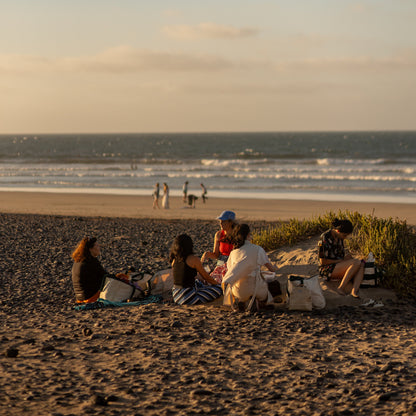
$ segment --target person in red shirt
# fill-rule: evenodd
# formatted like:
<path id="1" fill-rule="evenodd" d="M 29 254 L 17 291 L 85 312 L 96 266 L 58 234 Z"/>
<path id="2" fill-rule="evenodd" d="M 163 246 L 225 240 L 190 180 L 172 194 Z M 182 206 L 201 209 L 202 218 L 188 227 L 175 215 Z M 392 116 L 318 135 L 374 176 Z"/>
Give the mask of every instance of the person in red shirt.
<path id="1" fill-rule="evenodd" d="M 214 247 L 212 252 L 205 252 L 203 255 L 201 260 L 204 261 L 208 259 L 218 260 L 221 264 L 226 262 L 233 248 L 233 246 L 230 239 L 231 233 L 236 223 L 235 221 L 236 215 L 233 211 L 223 211 L 217 219 L 220 221 L 220 230 L 216 232 L 214 240 Z"/>

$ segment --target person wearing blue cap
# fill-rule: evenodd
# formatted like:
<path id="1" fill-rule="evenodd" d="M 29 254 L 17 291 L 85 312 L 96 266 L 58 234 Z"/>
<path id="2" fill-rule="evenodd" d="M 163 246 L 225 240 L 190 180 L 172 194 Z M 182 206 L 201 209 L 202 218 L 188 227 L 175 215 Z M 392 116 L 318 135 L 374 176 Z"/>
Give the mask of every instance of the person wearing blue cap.
<path id="1" fill-rule="evenodd" d="M 222 280 L 222 276 L 226 273 L 226 264 L 228 257 L 233 249 L 233 245 L 230 240 L 231 233 L 236 224 L 235 220 L 237 215 L 232 211 L 226 210 L 221 213 L 217 218 L 220 222 L 220 230 L 216 232 L 214 240 L 214 247 L 212 252 L 205 252 L 200 260 L 203 262 L 208 259 L 217 260 L 217 266 L 222 267 L 221 272 L 221 276 L 214 277 L 218 281 Z"/>

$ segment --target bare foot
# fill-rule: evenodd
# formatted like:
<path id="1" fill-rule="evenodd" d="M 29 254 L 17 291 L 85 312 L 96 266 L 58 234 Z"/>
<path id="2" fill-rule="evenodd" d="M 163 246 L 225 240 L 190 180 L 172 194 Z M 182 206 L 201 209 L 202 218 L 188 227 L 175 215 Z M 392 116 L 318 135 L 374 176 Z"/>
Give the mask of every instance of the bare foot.
<path id="1" fill-rule="evenodd" d="M 355 298 L 359 298 L 360 297 L 358 293 L 351 292 L 351 296 Z"/>

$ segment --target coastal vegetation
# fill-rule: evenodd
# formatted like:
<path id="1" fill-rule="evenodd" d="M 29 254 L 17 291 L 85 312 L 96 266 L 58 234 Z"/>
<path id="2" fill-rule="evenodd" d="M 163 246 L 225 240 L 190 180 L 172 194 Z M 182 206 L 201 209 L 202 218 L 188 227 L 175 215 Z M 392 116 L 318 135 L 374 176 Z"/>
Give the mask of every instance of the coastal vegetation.
<path id="1" fill-rule="evenodd" d="M 384 219 L 378 218 L 373 215 L 364 215 L 357 212 L 343 211 L 336 213 L 331 211 L 320 216 L 304 220 L 292 219 L 287 222 L 260 231 L 254 234 L 253 243 L 260 245 L 267 251 L 275 250 L 283 246 L 292 245 L 308 238 L 317 236 L 331 227 L 331 223 L 335 218 L 348 219 L 354 224 L 354 232 L 346 241 L 346 246 L 355 256 L 364 258 L 372 251 L 376 260 L 376 265 L 381 272 L 380 281 L 381 286 L 394 290 L 399 296 L 416 299 L 416 233 L 415 228 L 408 225 L 405 221 L 390 218 Z"/>

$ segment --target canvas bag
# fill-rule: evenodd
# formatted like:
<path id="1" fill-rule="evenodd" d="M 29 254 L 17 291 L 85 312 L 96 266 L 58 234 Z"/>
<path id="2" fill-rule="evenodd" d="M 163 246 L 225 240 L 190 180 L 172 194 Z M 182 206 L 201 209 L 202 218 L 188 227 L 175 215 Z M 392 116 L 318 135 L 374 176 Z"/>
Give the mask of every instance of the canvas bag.
<path id="1" fill-rule="evenodd" d="M 289 310 L 312 311 L 312 301 L 311 292 L 304 284 L 304 280 L 298 276 L 289 276 L 287 289 L 289 301 L 288 305 Z"/>
<path id="2" fill-rule="evenodd" d="M 152 278 L 149 281 L 149 289 L 152 294 L 157 294 L 161 295 L 168 292 L 171 292 L 174 284 L 173 280 L 173 276 L 172 269 L 164 269 L 154 274 Z"/>
<path id="3" fill-rule="evenodd" d="M 142 298 L 149 294 L 146 285 L 147 281 L 151 278 L 151 275 L 140 273 L 136 273 L 130 276 L 124 274 L 112 275 L 108 275 L 105 282 L 103 289 L 100 294 L 100 298 L 114 302 L 123 302 L 128 301 L 134 298 Z"/>
<path id="4" fill-rule="evenodd" d="M 378 278 L 379 273 L 375 265 L 375 260 L 374 256 L 372 252 L 370 252 L 367 257 L 365 261 L 364 270 L 364 274 L 363 281 L 361 285 L 362 288 L 368 288 L 377 287 L 379 283 Z"/>
<path id="5" fill-rule="evenodd" d="M 129 300 L 134 296 L 135 288 L 128 283 L 122 280 L 118 279 L 114 276 L 107 276 L 104 286 L 100 294 L 100 298 L 103 299 L 114 302 L 123 302 Z"/>
<path id="6" fill-rule="evenodd" d="M 309 276 L 290 275 L 288 278 L 288 284 L 287 288 L 289 299 L 289 310 L 312 310 L 312 307 L 318 309 L 323 309 L 326 305 L 326 301 L 321 288 L 319 280 L 319 275 Z"/>

